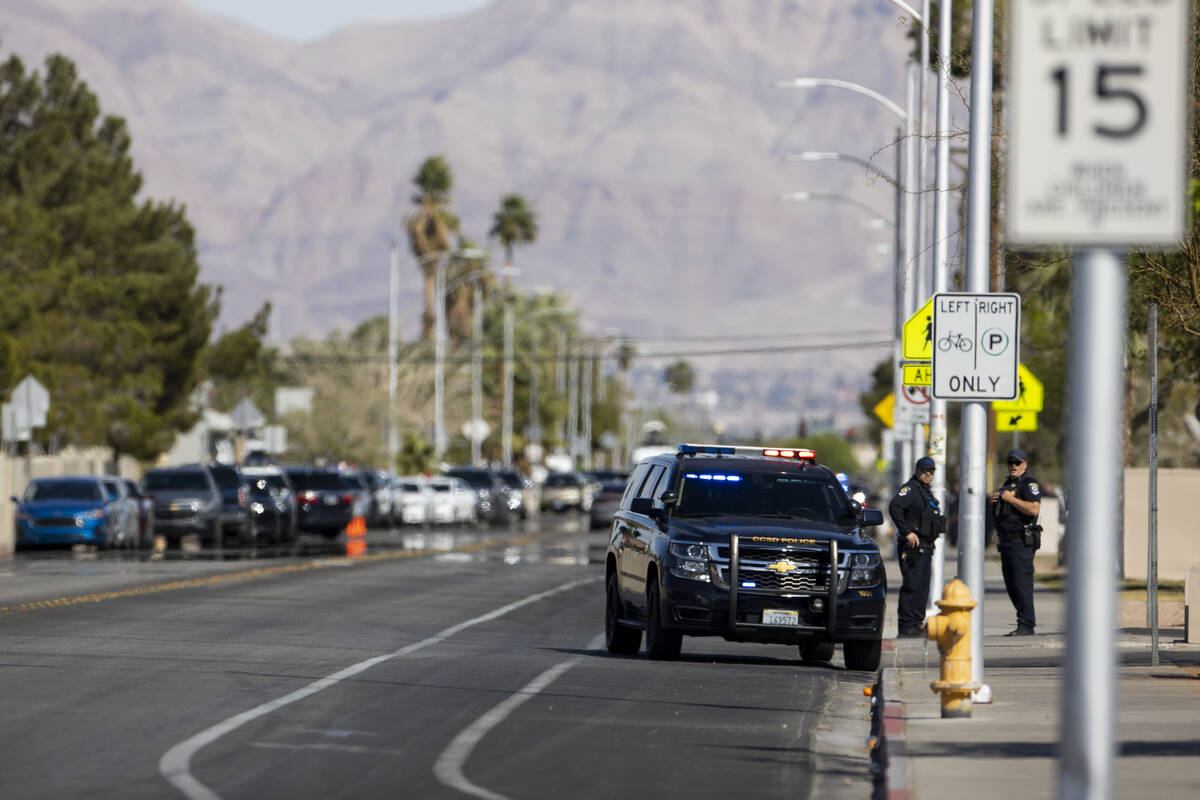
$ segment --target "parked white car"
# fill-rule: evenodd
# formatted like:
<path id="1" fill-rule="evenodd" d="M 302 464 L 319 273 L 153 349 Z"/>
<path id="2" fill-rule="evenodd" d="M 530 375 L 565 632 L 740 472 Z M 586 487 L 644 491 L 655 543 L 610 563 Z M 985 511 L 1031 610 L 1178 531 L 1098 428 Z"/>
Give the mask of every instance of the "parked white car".
<path id="1" fill-rule="evenodd" d="M 439 476 L 429 479 L 428 485 L 433 494 L 431 521 L 435 523 L 463 523 L 476 521 L 475 493 L 465 481 L 459 478 Z"/>
<path id="2" fill-rule="evenodd" d="M 392 515 L 394 524 L 422 524 L 432 519 L 432 508 L 434 500 L 434 492 L 424 477 L 398 477 L 392 480 Z"/>

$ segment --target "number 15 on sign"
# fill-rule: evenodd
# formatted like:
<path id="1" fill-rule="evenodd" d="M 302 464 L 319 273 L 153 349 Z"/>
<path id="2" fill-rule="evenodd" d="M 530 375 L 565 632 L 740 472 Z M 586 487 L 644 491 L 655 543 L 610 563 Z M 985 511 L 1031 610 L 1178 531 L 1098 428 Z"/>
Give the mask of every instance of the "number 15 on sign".
<path id="1" fill-rule="evenodd" d="M 1175 245 L 1183 237 L 1187 214 L 1186 195 L 1189 170 L 1186 154 L 1189 46 L 1192 4 L 1187 0 L 1013 0 L 1010 81 L 1008 237 L 1011 242 L 1029 245 L 1072 244 L 1090 246 L 1145 244 Z"/>

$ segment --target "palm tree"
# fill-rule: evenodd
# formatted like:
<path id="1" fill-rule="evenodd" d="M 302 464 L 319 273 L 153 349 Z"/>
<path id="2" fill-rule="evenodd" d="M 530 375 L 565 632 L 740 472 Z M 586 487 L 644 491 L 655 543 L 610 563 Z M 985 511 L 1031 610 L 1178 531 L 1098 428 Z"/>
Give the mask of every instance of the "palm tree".
<path id="1" fill-rule="evenodd" d="M 538 233 L 536 212 L 521 194 L 505 194 L 501 199 L 500 207 L 495 213 L 489 235 L 498 239 L 505 249 L 505 268 L 509 270 L 512 266 L 514 246 L 521 244 L 529 244 L 535 242 Z"/>
<path id="2" fill-rule="evenodd" d="M 459 220 L 450 210 L 450 192 L 453 182 L 451 169 L 442 156 L 436 155 L 427 158 L 420 166 L 412 181 L 418 190 L 411 198 L 417 208 L 404 221 L 412 253 L 417 259 L 424 280 L 424 311 L 422 317 L 422 337 L 432 339 L 435 317 L 435 284 L 438 261 L 450 248 L 453 237 L 459 229 Z"/>

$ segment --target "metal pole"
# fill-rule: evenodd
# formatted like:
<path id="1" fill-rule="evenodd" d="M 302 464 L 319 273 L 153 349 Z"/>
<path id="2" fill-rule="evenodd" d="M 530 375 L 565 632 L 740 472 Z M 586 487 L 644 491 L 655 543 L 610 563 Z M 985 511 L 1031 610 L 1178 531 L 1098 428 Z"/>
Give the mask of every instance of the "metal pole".
<path id="1" fill-rule="evenodd" d="M 975 0 L 973 11 L 971 98 L 968 165 L 968 188 L 966 292 L 985 293 L 989 291 L 988 279 L 990 246 L 993 24 L 994 9 L 992 0 Z M 981 685 L 973 699 L 975 703 L 991 702 L 991 690 L 983 681 L 984 557 L 985 535 L 984 517 L 988 493 L 986 484 L 987 408 L 983 402 L 966 402 L 962 410 L 960 462 L 959 527 L 959 574 L 977 605 L 971 612 L 971 631 L 972 681 Z"/>
<path id="2" fill-rule="evenodd" d="M 504 383 L 502 429 L 502 462 L 505 467 L 510 467 L 512 462 L 513 391 L 513 312 L 511 295 L 506 288 L 504 327 Z"/>
<path id="3" fill-rule="evenodd" d="M 927 277 L 929 270 L 925 269 L 928 259 L 927 255 L 929 234 L 928 225 L 929 214 L 927 188 L 927 143 L 926 139 L 928 110 L 926 86 L 929 61 L 929 34 L 928 23 L 930 8 L 930 0 L 923 0 L 921 18 L 918 22 L 920 35 L 920 64 L 917 73 L 918 79 L 916 131 L 917 165 L 915 198 L 918 208 L 917 233 L 915 245 L 916 249 L 914 264 L 917 288 L 914 305 L 909 314 L 917 310 L 927 295 L 921 290 L 928 288 Z"/>
<path id="4" fill-rule="evenodd" d="M 909 60 L 907 68 L 906 103 L 907 110 L 904 171 L 903 175 L 904 195 L 904 223 L 905 249 L 903 267 L 904 299 L 904 321 L 916 310 L 915 266 L 917 257 L 917 245 L 919 232 L 917 206 L 918 177 L 917 172 L 917 143 L 920 135 L 916 127 L 917 107 L 917 79 L 919 71 L 914 61 Z"/>
<path id="5" fill-rule="evenodd" d="M 557 328 L 555 378 L 555 394 L 560 400 L 566 396 L 567 392 L 567 342 L 565 328 L 561 325 Z M 559 440 L 567 444 L 569 449 L 568 435 L 566 421 L 560 417 L 556 422 L 556 429 Z"/>
<path id="6" fill-rule="evenodd" d="M 531 331 L 530 386 L 529 415 L 529 442 L 541 444 L 542 432 L 540 422 L 540 411 L 538 391 L 539 387 L 539 373 L 541 364 L 538 357 L 540 340 L 539 330 L 535 325 Z"/>
<path id="7" fill-rule="evenodd" d="M 586 367 L 583 372 L 582 378 L 581 403 L 581 445 L 584 469 L 592 469 L 592 410 L 593 378 L 595 366 L 595 342 L 589 342 L 584 346 L 587 353 Z"/>
<path id="8" fill-rule="evenodd" d="M 934 293 L 947 291 L 949 282 L 948 243 L 949 179 L 949 65 L 951 36 L 952 0 L 940 0 L 938 56 L 938 80 L 936 124 L 935 190 L 932 286 Z M 949 513 L 946 485 L 947 459 L 947 404 L 945 400 L 931 397 L 930 454 L 938 466 L 930 489 L 945 514 Z M 926 615 L 940 613 L 935 601 L 942 596 L 945 582 L 945 562 L 946 536 L 936 542 L 932 553 L 929 601 Z"/>
<path id="9" fill-rule="evenodd" d="M 395 409 L 395 397 L 397 386 L 398 324 L 399 253 L 397 243 L 393 241 L 390 250 L 389 282 L 388 333 L 388 382 L 387 405 L 385 413 L 387 457 L 386 467 L 389 472 L 394 472 L 396 468 L 396 458 L 398 447 L 398 432 L 394 423 Z"/>
<path id="10" fill-rule="evenodd" d="M 1151 304 L 1148 328 L 1148 351 L 1151 395 L 1150 400 L 1149 512 L 1148 527 L 1147 610 L 1147 624 L 1151 631 L 1151 666 L 1159 666 L 1158 568 L 1158 381 L 1157 358 L 1158 354 L 1157 337 L 1157 304 Z"/>
<path id="11" fill-rule="evenodd" d="M 477 427 L 483 419 L 482 402 L 482 348 L 483 302 L 482 276 L 476 278 L 473 290 L 472 341 L 472 414 L 471 463 L 479 466 L 482 462 L 482 438 Z"/>
<path id="12" fill-rule="evenodd" d="M 1126 327 L 1126 271 L 1117 253 L 1093 248 L 1076 254 L 1074 266 L 1069 383 L 1071 390 L 1069 478 L 1073 531 L 1087 531 L 1087 545 L 1071 547 L 1067 600 L 1066 661 L 1063 677 L 1059 796 L 1068 800 L 1112 798 L 1115 755 L 1115 576 L 1122 477 L 1122 422 L 1124 336 Z"/>
<path id="13" fill-rule="evenodd" d="M 439 461 L 444 457 L 447 443 L 444 422 L 444 357 L 446 332 L 444 307 L 445 283 L 444 261 L 439 257 L 436 263 L 435 296 L 435 375 L 434 386 L 435 390 L 434 429 L 434 457 Z"/>
<path id="14" fill-rule="evenodd" d="M 568 414 L 567 427 L 568 451 L 574 462 L 578 452 L 578 427 L 579 423 L 578 412 L 579 378 L 579 358 L 568 349 L 568 356 L 570 360 L 568 366 Z"/>
<path id="15" fill-rule="evenodd" d="M 897 126 L 895 141 L 895 171 L 894 216 L 894 319 L 893 381 L 892 470 L 892 494 L 905 480 L 908 466 L 904 464 L 902 440 L 900 434 L 901 429 L 896 420 L 896 411 L 901 400 L 902 384 L 902 330 L 907 317 L 905 310 L 904 264 L 905 258 L 905 240 L 903 174 L 903 130 Z"/>

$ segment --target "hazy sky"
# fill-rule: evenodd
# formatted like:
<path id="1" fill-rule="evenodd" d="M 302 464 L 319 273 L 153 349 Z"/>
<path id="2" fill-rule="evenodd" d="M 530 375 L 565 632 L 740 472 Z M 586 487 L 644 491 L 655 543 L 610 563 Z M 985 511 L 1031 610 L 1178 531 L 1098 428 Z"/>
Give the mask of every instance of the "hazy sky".
<path id="1" fill-rule="evenodd" d="M 315 39 L 346 25 L 372 21 L 390 21 L 451 16 L 470 11 L 488 4 L 491 0 L 187 0 L 189 5 L 246 23 L 280 37 L 298 41 Z"/>

